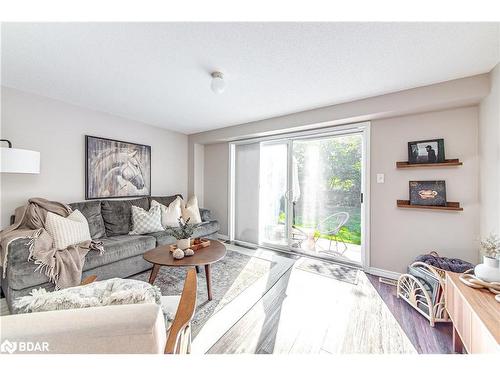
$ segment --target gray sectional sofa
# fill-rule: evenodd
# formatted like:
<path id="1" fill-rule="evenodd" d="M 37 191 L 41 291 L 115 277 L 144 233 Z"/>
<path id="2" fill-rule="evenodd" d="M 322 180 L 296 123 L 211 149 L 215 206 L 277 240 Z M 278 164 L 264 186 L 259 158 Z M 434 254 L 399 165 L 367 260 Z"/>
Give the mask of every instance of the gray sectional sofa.
<path id="1" fill-rule="evenodd" d="M 83 276 L 96 275 L 101 280 L 116 277 L 125 278 L 152 268 L 152 264 L 143 259 L 143 253 L 160 245 L 175 243 L 175 238 L 164 232 L 160 232 L 143 235 L 127 235 L 131 229 L 131 205 L 149 209 L 151 201 L 155 200 L 168 206 L 177 196 L 176 196 L 148 197 L 130 200 L 112 200 L 88 201 L 69 204 L 74 209 L 78 209 L 88 220 L 90 232 L 92 238 L 103 242 L 105 251 L 102 255 L 95 251 L 91 251 L 87 254 L 83 269 Z M 19 239 L 14 241 L 9 245 L 8 262 L 6 277 L 2 279 L 2 290 L 6 298 L 11 313 L 16 313 L 11 303 L 17 298 L 29 294 L 32 289 L 44 288 L 52 291 L 53 286 L 45 275 L 35 270 L 37 266 L 32 262 L 27 262 L 28 254 L 28 239 Z M 210 210 L 199 209 L 203 223 L 195 229 L 194 236 L 212 238 L 216 239 L 220 224 L 212 217 Z"/>

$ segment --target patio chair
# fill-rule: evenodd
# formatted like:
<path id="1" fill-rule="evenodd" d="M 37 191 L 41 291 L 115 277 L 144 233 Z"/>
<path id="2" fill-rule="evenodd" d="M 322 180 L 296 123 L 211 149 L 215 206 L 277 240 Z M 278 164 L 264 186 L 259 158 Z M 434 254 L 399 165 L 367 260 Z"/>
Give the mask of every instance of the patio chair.
<path id="1" fill-rule="evenodd" d="M 316 243 L 322 235 L 330 236 L 329 242 L 329 246 L 328 250 L 331 251 L 331 245 L 332 241 L 331 236 L 336 236 L 337 240 L 335 240 L 337 253 L 338 251 L 338 240 L 344 244 L 344 250 L 340 253 L 343 254 L 347 250 L 347 246 L 340 231 L 342 227 L 346 224 L 349 219 L 349 214 L 346 212 L 339 212 L 329 216 L 320 222 L 317 227 L 316 233 L 318 233 L 314 239 Z"/>
<path id="2" fill-rule="evenodd" d="M 291 245 L 294 247 L 301 248 L 304 241 L 305 241 L 309 238 L 307 233 L 301 228 L 297 226 L 294 224 L 292 227 L 291 239 L 295 242 Z"/>

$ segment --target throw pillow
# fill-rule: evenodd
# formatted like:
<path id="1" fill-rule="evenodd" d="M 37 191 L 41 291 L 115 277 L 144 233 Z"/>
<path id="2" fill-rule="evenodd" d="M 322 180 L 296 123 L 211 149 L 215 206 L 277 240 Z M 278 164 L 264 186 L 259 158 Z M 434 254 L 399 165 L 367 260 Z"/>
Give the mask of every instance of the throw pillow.
<path id="1" fill-rule="evenodd" d="M 45 228 L 52 237 L 54 242 L 54 247 L 58 250 L 66 249 L 69 246 L 78 244 L 85 241 L 90 241 L 91 239 L 88 222 L 83 214 L 79 210 L 75 210 L 69 215 L 66 218 L 51 212 L 48 212 L 46 217 Z"/>
<path id="2" fill-rule="evenodd" d="M 160 207 L 161 215 L 161 223 L 163 228 L 172 227 L 179 227 L 178 218 L 182 216 L 182 212 L 181 207 L 182 199 L 178 196 L 174 201 L 169 204 L 168 207 L 154 200 L 151 201 L 151 208 L 156 206 Z"/>
<path id="3" fill-rule="evenodd" d="M 151 207 L 149 211 L 146 211 L 145 209 L 135 206 L 131 206 L 132 220 L 132 231 L 129 232 L 130 235 L 135 235 L 144 234 L 162 231 L 164 230 L 161 223 L 161 214 L 160 207 L 158 206 Z"/>
<path id="4" fill-rule="evenodd" d="M 182 202 L 182 216 L 184 220 L 190 219 L 189 223 L 192 224 L 197 224 L 202 222 L 198 205 L 197 197 L 196 196 L 192 196 L 187 202 L 184 206 L 184 202 Z"/>

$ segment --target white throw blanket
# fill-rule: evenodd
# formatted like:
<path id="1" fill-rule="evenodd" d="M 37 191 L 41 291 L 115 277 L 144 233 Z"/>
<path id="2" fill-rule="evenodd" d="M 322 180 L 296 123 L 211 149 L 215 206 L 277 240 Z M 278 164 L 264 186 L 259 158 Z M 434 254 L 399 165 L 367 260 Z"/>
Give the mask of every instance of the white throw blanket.
<path id="1" fill-rule="evenodd" d="M 44 289 L 33 289 L 30 295 L 18 298 L 14 303 L 15 309 L 25 313 L 49 311 L 114 305 L 148 303 L 155 303 L 161 306 L 161 292 L 159 288 L 143 281 L 117 278 L 107 280 L 99 281 L 85 285 L 49 292 Z M 162 309 L 168 320 L 173 320 L 171 314 Z"/>

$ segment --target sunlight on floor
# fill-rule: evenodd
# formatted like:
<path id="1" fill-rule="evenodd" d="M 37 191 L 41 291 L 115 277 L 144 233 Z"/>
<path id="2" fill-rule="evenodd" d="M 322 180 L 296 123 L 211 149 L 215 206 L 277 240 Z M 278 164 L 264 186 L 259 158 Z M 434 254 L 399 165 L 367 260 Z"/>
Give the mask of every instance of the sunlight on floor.
<path id="1" fill-rule="evenodd" d="M 303 241 L 299 250 L 308 254 L 331 258 L 336 260 L 358 264 L 361 264 L 361 245 L 346 243 L 345 245 L 341 242 L 336 243 L 335 241 L 330 242 L 328 239 L 320 238 L 316 243 L 306 240 Z"/>
<path id="2" fill-rule="evenodd" d="M 244 280 L 248 279 L 250 274 L 255 273 L 257 267 L 258 269 L 258 273 L 261 274 L 268 275 L 273 265 L 272 262 L 259 258 L 251 258 L 245 266 L 238 275 L 231 286 L 224 295 L 221 300 L 221 303 L 227 303 L 230 301 L 225 301 L 227 297 L 229 300 L 233 299 L 235 294 L 239 294 L 242 290 L 235 290 L 241 285 L 245 285 Z"/>
<path id="3" fill-rule="evenodd" d="M 273 354 L 310 352 L 317 353 L 324 351 L 323 342 L 331 335 L 338 338 L 344 336 L 350 313 L 349 305 L 352 305 L 353 298 L 350 292 L 352 285 L 295 269 L 290 278 L 286 292 L 287 296 L 282 305 L 278 331 L 276 335 Z M 328 348 L 328 352 L 335 353 L 337 348 Z M 340 304 L 344 308 L 337 308 Z M 325 322 L 335 323 L 329 325 Z"/>
<path id="4" fill-rule="evenodd" d="M 400 327 L 362 271 L 360 271 L 358 286 L 294 268 L 286 289 L 286 296 L 281 307 L 280 316 L 272 353 L 276 354 L 309 353 L 415 353 L 415 350 Z"/>

